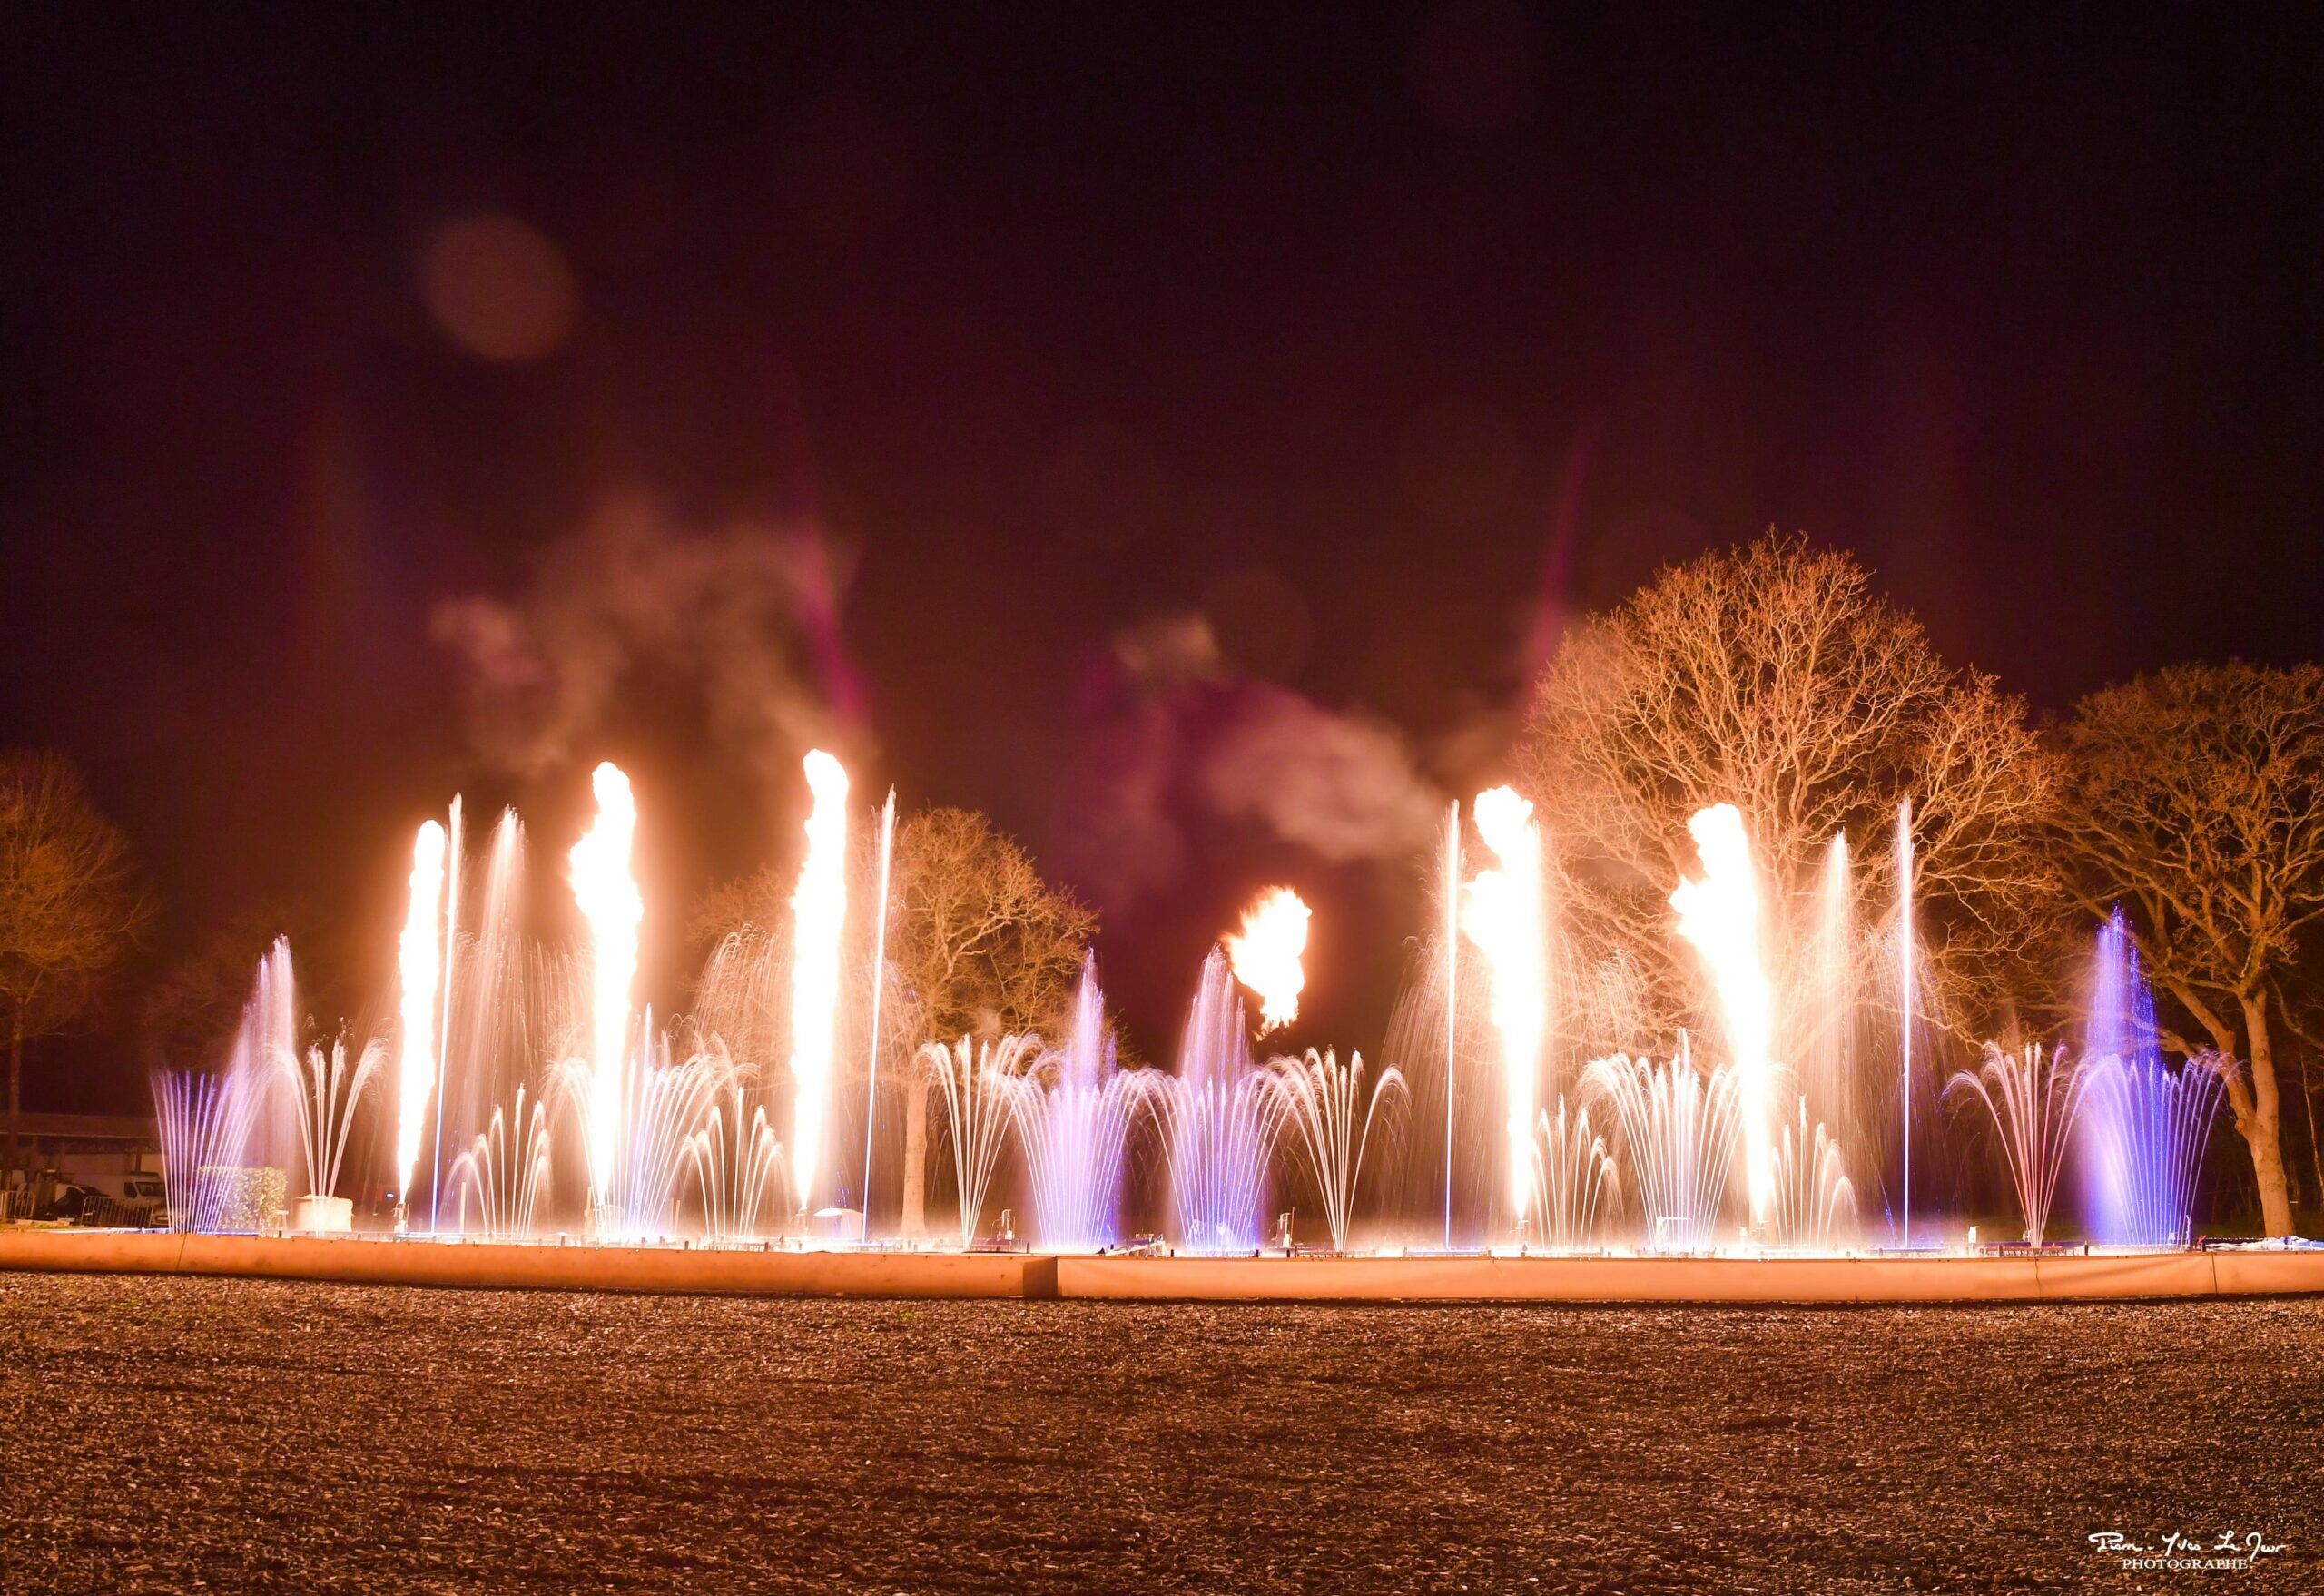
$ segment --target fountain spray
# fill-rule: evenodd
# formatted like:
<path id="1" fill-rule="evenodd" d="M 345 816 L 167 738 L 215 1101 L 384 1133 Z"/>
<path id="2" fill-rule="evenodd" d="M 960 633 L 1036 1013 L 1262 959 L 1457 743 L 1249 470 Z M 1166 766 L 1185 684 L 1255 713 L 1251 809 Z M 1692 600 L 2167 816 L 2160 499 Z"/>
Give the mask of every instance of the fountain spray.
<path id="1" fill-rule="evenodd" d="M 1807 1020 L 1801 1041 L 1807 1092 L 1823 1121 L 1854 1138 L 1863 1129 L 1857 1108 L 1854 1065 L 1855 993 L 1854 885 L 1850 852 L 1845 832 L 1836 830 L 1827 847 L 1818 889 L 1807 995 Z"/>
<path id="2" fill-rule="evenodd" d="M 1486 955 L 1491 970 L 1491 1014 L 1502 1043 L 1509 1190 L 1517 1231 L 1523 1234 L 1531 1194 L 1531 1144 L 1538 1070 L 1547 1027 L 1547 927 L 1541 839 L 1531 803 L 1505 785 L 1479 793 L 1472 809 L 1480 836 L 1499 862 L 1500 869 L 1482 871 L 1470 882 L 1462 924 Z"/>
<path id="3" fill-rule="evenodd" d="M 846 904 L 847 773 L 833 754 L 812 749 L 803 762 L 812 801 L 805 826 L 807 850 L 793 899 L 793 1118 L 791 1164 L 799 1211 L 807 1212 L 817 1173 L 832 1092 L 836 1020 Z"/>
<path id="4" fill-rule="evenodd" d="M 1702 880 L 1683 879 L 1669 899 L 1682 935 L 1696 947 L 1708 966 L 1722 1012 L 1738 1094 L 1751 1219 L 1755 1229 L 1768 1223 L 1774 1190 L 1772 992 L 1760 955 L 1758 885 L 1742 814 L 1733 804 L 1720 803 L 1698 812 L 1688 823 L 1704 872 Z"/>
<path id="5" fill-rule="evenodd" d="M 1913 909 L 1915 854 L 1911 825 L 1911 802 L 1908 796 L 1899 802 L 1896 846 L 1899 881 L 1899 973 L 1903 1120 L 1901 1207 L 1903 1245 L 1909 1249 L 1911 1243 L 1912 1049 L 1915 995 L 1915 958 Z"/>
<path id="6" fill-rule="evenodd" d="M 863 1172 L 860 1200 L 864 1217 L 859 1239 L 868 1242 L 870 1199 L 881 1032 L 881 1016 L 896 805 L 896 792 L 891 785 L 881 811 L 878 866 L 878 886 L 870 1018 L 869 1055 L 867 1075 Z"/>
<path id="7" fill-rule="evenodd" d="M 438 915 L 445 882 L 446 829 L 432 818 L 420 825 L 415 838 L 406 921 L 399 942 L 399 1033 L 397 1167 L 399 1177 L 398 1229 L 408 1220 L 410 1193 L 430 1098 L 437 1087 L 438 1003 L 442 970 Z"/>
<path id="8" fill-rule="evenodd" d="M 437 1053 L 439 1072 L 448 1085 L 450 1075 L 449 1035 L 453 1010 L 453 989 L 458 962 L 458 914 L 464 830 L 462 800 L 457 793 L 450 805 L 447 854 L 440 1011 Z M 438 1231 L 442 1182 L 442 1138 L 447 1092 L 439 1089 L 436 1095 L 429 1228 L 431 1235 Z"/>
<path id="9" fill-rule="evenodd" d="M 1445 1154 L 1443 1207 L 1443 1246 L 1449 1251 L 1452 1245 L 1452 1225 L 1454 1132 L 1454 1086 L 1457 1041 L 1460 899 L 1462 871 L 1462 857 L 1461 806 L 1456 798 L 1449 804 L 1444 856 L 1445 1038 Z"/>
<path id="10" fill-rule="evenodd" d="M 1295 1018 L 1304 982 L 1302 959 L 1308 937 L 1312 911 L 1291 888 L 1275 886 L 1262 892 L 1244 916 L 1241 931 L 1224 939 L 1234 977 L 1259 997 L 1261 1004 L 1260 1036 L 1287 1024 Z"/>
<path id="11" fill-rule="evenodd" d="M 620 1136 L 630 1003 L 636 972 L 643 901 L 631 870 L 637 814 L 628 778 L 610 762 L 598 764 L 591 779 L 598 811 L 591 825 L 569 853 L 569 871 L 576 903 L 588 929 L 590 943 L 591 1066 L 585 1118 L 587 1158 L 594 1204 L 600 1212 L 609 1204 Z"/>

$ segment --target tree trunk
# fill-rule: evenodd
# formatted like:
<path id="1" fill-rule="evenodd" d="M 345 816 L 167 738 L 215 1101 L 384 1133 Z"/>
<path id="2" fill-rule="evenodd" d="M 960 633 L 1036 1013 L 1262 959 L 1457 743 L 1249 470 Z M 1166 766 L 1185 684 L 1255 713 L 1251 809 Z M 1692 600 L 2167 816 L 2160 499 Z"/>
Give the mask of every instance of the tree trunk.
<path id="1" fill-rule="evenodd" d="M 2264 995 L 2241 1000 L 2250 1057 L 2251 1092 L 2249 1103 L 2236 1102 L 2237 1127 L 2249 1144 L 2261 1201 L 2265 1234 L 2271 1237 L 2292 1236 L 2293 1225 L 2281 1145 L 2280 1091 L 2274 1066 Z"/>
<path id="2" fill-rule="evenodd" d="M 13 1170 L 19 1167 L 19 1129 L 22 1063 L 24 1036 L 22 1020 L 12 1018 L 10 1031 L 9 1070 L 5 1168 Z"/>
<path id="3" fill-rule="evenodd" d="M 903 1155 L 902 1205 L 899 1233 L 907 1239 L 916 1239 L 925 1233 L 925 1171 L 927 1156 L 929 1105 L 931 1084 L 925 1072 L 914 1068 L 907 1090 L 907 1112 Z"/>
<path id="4" fill-rule="evenodd" d="M 2309 1079 L 2307 1046 L 2302 1044 L 2299 1054 L 2299 1085 L 2309 1136 L 2312 1170 L 2319 1210 L 2324 1210 L 2324 1143 L 2319 1143 L 2315 1113 L 2314 1093 Z"/>

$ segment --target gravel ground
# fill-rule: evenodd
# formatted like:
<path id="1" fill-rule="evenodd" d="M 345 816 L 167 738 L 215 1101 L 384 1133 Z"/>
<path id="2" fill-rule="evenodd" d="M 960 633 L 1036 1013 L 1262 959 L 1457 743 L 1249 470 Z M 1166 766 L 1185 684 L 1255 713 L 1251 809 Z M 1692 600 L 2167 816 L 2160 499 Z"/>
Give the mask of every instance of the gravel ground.
<path id="1" fill-rule="evenodd" d="M 2324 1301 L 1842 1311 L 924 1304 L 655 1298 L 90 1276 L 0 1276 L 0 1431 L 8 1462 L 0 1513 L 0 1590 L 18 1591 L 675 1589 L 1287 1590 L 2171 1588 L 2324 1590 Z M 2127 1573 L 2086 1540 L 2106 1529 L 2153 1546 L 2165 1535 L 2260 1531 L 2285 1548 L 2248 1571 Z"/>

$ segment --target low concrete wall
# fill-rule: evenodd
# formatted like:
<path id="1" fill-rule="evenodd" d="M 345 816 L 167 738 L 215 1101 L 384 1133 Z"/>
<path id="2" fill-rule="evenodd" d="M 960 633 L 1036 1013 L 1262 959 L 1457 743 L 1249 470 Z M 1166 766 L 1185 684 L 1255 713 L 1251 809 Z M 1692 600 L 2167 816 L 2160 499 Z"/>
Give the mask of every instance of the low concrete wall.
<path id="1" fill-rule="evenodd" d="M 213 1276 L 415 1286 L 769 1296 L 1261 1302 L 1295 1301 L 1783 1304 L 1963 1303 L 2180 1298 L 2218 1296 L 2324 1295 L 2324 1252 L 2212 1252 L 1991 1257 L 1489 1257 L 1227 1258 L 738 1250 L 410 1241 L 321 1237 L 185 1236 L 156 1233 L 0 1230 L 0 1269 Z"/>
<path id="2" fill-rule="evenodd" d="M 1523 1301 L 1588 1303 L 1818 1304 L 2028 1302 L 2324 1292 L 2324 1254 L 2167 1254 L 1990 1257 L 1712 1257 L 1193 1258 L 1066 1257 L 1059 1260 L 1059 1294 L 1071 1298 L 1232 1301 L 1256 1300 Z M 2223 1262 L 2238 1266 L 2228 1280 L 2219 1274 Z"/>
<path id="3" fill-rule="evenodd" d="M 1051 1260 L 1009 1255 L 840 1253 L 407 1241 L 343 1237 L 186 1236 L 125 1232 L 0 1231 L 0 1269 L 214 1276 L 416 1286 L 666 1293 L 918 1298 L 1051 1296 L 1055 1289 Z"/>

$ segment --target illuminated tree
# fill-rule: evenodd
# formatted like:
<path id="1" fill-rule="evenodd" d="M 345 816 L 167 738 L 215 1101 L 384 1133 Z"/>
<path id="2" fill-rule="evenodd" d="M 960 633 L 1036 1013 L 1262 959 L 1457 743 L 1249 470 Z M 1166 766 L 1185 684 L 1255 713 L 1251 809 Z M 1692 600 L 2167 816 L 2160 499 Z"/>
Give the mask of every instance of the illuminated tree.
<path id="1" fill-rule="evenodd" d="M 137 1011 L 140 1028 L 153 1067 L 205 1069 L 218 1066 L 251 997 L 254 971 L 277 938 L 288 938 L 296 957 L 299 1010 L 327 1035 L 353 1019 L 347 929 L 341 919 L 313 900 L 301 897 L 267 903 L 220 923 L 145 989 Z"/>
<path id="2" fill-rule="evenodd" d="M 917 813 L 901 823 L 896 843 L 889 956 L 914 1002 L 924 1034 L 940 1041 L 1050 1030 L 1068 1008 L 1084 951 L 1096 930 L 1096 913 L 1045 880 L 1022 847 L 976 810 L 940 808 Z M 923 1227 L 929 1081 L 923 1071 L 912 1070 L 907 1098 L 903 1227 L 911 1235 Z"/>
<path id="3" fill-rule="evenodd" d="M 133 882 L 126 838 L 90 804 L 79 773 L 69 762 L 52 754 L 0 754 L 0 1023 L 6 1027 L 9 1054 L 7 1162 L 17 1161 L 23 1058 L 25 1040 L 62 1030 L 86 1011 L 102 978 L 117 964 L 148 911 Z"/>
<path id="4" fill-rule="evenodd" d="M 964 1035 L 990 1039 L 1009 1032 L 1049 1031 L 1069 1006 L 1083 952 L 1095 931 L 1096 913 L 1043 878 L 1025 850 L 979 811 L 936 807 L 902 819 L 894 843 L 881 1031 L 881 1077 L 906 1090 L 903 1226 L 909 1235 L 924 1226 L 930 1080 L 925 1071 L 909 1067 L 919 1042 L 929 1039 L 950 1045 Z M 731 933 L 742 932 L 751 950 L 741 961 L 750 972 L 736 991 L 731 962 L 714 951 L 697 1008 L 744 1056 L 767 1057 L 780 1045 L 771 1039 L 753 1052 L 753 1038 L 780 1036 L 789 934 L 788 901 L 796 869 L 773 866 L 712 890 L 696 908 L 691 932 L 696 943 L 712 950 Z M 851 878 L 850 966 L 869 980 L 876 892 L 872 827 L 862 826 Z M 858 1024 L 869 1007 L 867 983 L 844 1004 Z M 868 1053 L 857 1031 L 844 1056 L 858 1060 Z"/>
<path id="5" fill-rule="evenodd" d="M 2217 1052 L 2240 1061 L 2226 1080 L 2232 1117 L 2250 1150 L 2269 1235 L 2291 1234 L 2290 1201 L 2282 1151 L 2280 1098 L 2270 1014 L 2289 1018 L 2284 989 L 2324 912 L 2324 666 L 2277 669 L 2233 664 L 2172 667 L 2093 695 L 2077 705 L 2063 734 L 2070 767 L 2058 825 L 2074 899 L 2095 917 L 2124 906 L 2146 976 L 2176 1007 L 2184 1027 L 2166 1034 L 2166 1045 L 2186 1053 L 2191 1028 Z"/>
<path id="6" fill-rule="evenodd" d="M 1672 566 L 1617 608 L 1578 624 L 1541 675 L 1516 754 L 1521 787 L 1540 803 L 1563 921 L 1589 965 L 1620 962 L 1645 982 L 1648 1023 L 1669 1029 L 1698 1005 L 1692 956 L 1671 938 L 1670 889 L 1697 866 L 1688 818 L 1716 803 L 1738 806 L 1770 889 L 1775 946 L 1805 946 L 1817 872 L 1836 833 L 1847 835 L 1864 929 L 1893 925 L 1896 872 L 1891 840 L 1900 799 L 1914 803 L 1917 925 L 1936 987 L 1925 1010 L 1971 1027 L 2004 1007 L 2057 901 L 2040 841 L 2055 779 L 2020 704 L 1983 674 L 1945 666 L 1917 622 L 1872 592 L 1867 572 L 1848 555 L 1776 535 Z M 1638 1047 L 1645 1038 L 1587 1038 L 1599 1047 Z"/>

